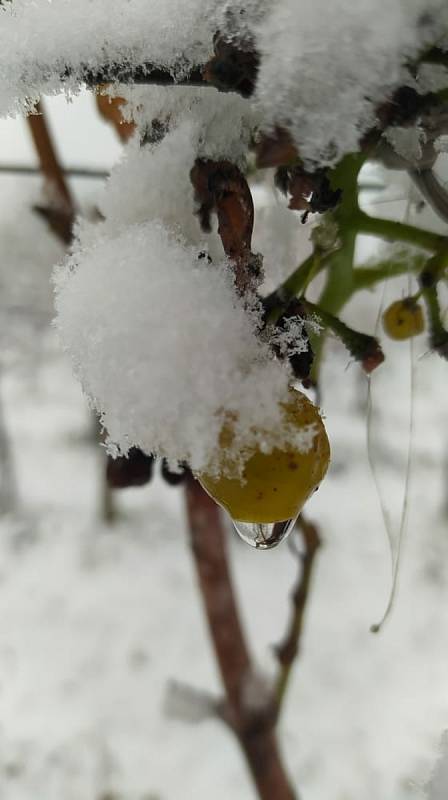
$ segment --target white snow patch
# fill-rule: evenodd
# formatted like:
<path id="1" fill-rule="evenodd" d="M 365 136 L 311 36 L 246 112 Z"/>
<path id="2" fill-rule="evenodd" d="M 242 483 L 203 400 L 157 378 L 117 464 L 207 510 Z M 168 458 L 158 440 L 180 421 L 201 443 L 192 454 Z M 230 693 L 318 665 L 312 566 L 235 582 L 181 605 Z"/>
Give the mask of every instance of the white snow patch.
<path id="1" fill-rule="evenodd" d="M 271 447 L 290 435 L 278 404 L 287 398 L 289 367 L 273 359 L 271 349 L 256 336 L 261 321 L 259 309 L 247 310 L 235 293 L 226 263 L 209 265 L 198 258 L 198 251 L 156 221 L 130 227 L 114 239 L 102 238 L 89 249 L 76 251 L 56 273 L 56 293 L 57 323 L 65 347 L 69 352 L 84 388 L 101 414 L 110 439 L 125 452 L 134 444 L 173 460 L 186 460 L 194 470 L 203 468 L 217 457 L 219 435 L 225 418 L 231 415 L 238 451 L 257 440 L 262 430 Z"/>
<path id="2" fill-rule="evenodd" d="M 437 761 L 427 789 L 427 796 L 428 800 L 445 800 L 448 795 L 448 731 L 445 731 L 441 741 L 439 757 Z"/>

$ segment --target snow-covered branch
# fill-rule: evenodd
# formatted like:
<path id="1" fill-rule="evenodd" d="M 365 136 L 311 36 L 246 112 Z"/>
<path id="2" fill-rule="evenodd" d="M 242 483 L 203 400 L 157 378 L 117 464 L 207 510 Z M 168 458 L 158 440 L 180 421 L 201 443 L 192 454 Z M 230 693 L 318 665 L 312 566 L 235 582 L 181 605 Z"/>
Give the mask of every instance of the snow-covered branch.
<path id="1" fill-rule="evenodd" d="M 276 125 L 289 131 L 305 162 L 334 163 L 346 153 L 357 151 L 361 136 L 375 125 L 378 108 L 403 85 L 423 94 L 433 91 L 437 78 L 446 88 L 446 73 L 443 55 L 448 50 L 448 8 L 437 0 L 413 0 L 404 4 L 399 0 L 364 0 L 355 4 L 347 0 L 303 0 L 279 0 L 275 5 L 264 0 L 229 0 L 224 6 L 216 0 L 150 0 L 96 2 L 63 0 L 53 4 L 43 0 L 16 0 L 1 8 L 0 43 L 0 113 L 10 114 L 32 106 L 43 92 L 77 91 L 81 83 L 120 81 L 142 83 L 205 85 L 210 81 L 220 88 L 228 88 L 227 79 L 230 72 L 230 86 L 248 95 L 256 84 L 253 102 L 267 132 Z M 416 66 L 420 57 L 430 59 L 433 52 L 438 53 L 437 63 L 427 63 L 421 74 Z"/>

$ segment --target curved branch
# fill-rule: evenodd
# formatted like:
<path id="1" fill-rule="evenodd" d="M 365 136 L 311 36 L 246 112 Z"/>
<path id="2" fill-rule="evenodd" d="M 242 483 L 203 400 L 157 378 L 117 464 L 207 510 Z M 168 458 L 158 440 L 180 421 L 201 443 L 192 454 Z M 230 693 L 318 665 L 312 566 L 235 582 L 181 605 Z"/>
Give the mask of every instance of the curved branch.
<path id="1" fill-rule="evenodd" d="M 218 507 L 190 473 L 185 484 L 187 513 L 192 551 L 210 634 L 227 697 L 228 712 L 226 718 L 238 739 L 256 787 L 260 800 L 299 800 L 289 782 L 279 752 L 274 730 L 275 720 L 275 704 L 270 700 L 261 708 L 253 708 L 246 700 L 248 688 L 254 672 L 238 613 L 227 557 L 224 532 Z"/>

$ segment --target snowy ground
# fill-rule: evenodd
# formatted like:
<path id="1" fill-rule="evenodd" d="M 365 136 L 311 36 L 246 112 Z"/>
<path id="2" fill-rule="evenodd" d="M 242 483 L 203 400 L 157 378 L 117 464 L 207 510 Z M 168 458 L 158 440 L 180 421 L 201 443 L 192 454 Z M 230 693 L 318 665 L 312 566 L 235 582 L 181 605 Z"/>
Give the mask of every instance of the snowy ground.
<path id="1" fill-rule="evenodd" d="M 217 720 L 194 726 L 167 717 L 164 706 L 169 679 L 219 693 L 219 681 L 209 646 L 187 542 L 181 490 L 170 489 L 157 478 L 148 489 L 129 490 L 120 496 L 121 520 L 111 529 L 99 522 L 101 455 L 88 439 L 90 421 L 86 405 L 48 331 L 31 348 L 33 364 L 22 358 L 2 381 L 6 423 L 11 434 L 20 501 L 20 514 L 0 521 L 0 793 L 5 800 L 201 800 L 248 800 L 255 797 L 234 742 Z M 391 581 L 386 535 L 366 454 L 366 382 L 335 341 L 330 343 L 324 376 L 323 403 L 333 454 L 330 475 L 308 506 L 308 515 L 319 524 L 325 544 L 319 555 L 307 617 L 302 656 L 296 667 L 280 732 L 289 772 L 306 800 L 418 800 L 434 761 L 441 732 L 448 727 L 448 597 L 446 363 L 425 353 L 423 341 L 414 353 L 415 425 L 409 515 L 398 596 L 393 615 L 378 637 L 368 631 L 384 610 Z M 287 620 L 289 588 L 295 580 L 295 563 L 287 545 L 266 553 L 251 551 L 229 530 L 229 543 L 244 618 L 259 668 L 269 676 L 273 671 L 272 645 L 281 637 Z M 386 364 L 372 377 L 372 456 L 379 472 L 383 498 L 397 531 L 408 445 L 410 356 L 407 344 L 389 344 Z M 61 99 L 52 106 L 60 147 L 67 161 L 95 165 L 108 166 L 120 153 L 110 131 L 87 113 L 88 97 L 66 112 Z M 16 123 L 3 123 L 0 139 L 13 162 L 32 158 Z M 367 329 L 374 324 L 381 297 L 359 297 L 346 318 Z M 7 185 L 8 206 L 25 198 L 22 178 Z M 404 283 L 389 283 L 386 298 L 397 298 Z M 11 241 L 2 258 L 12 257 Z M 11 331 L 2 327 L 5 342 Z"/>

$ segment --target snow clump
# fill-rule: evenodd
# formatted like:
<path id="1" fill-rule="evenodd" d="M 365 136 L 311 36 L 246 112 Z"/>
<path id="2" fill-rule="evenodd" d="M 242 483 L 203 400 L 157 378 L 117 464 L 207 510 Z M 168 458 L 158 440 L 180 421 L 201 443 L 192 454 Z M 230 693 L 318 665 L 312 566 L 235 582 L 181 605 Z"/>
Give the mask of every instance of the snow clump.
<path id="1" fill-rule="evenodd" d="M 231 417 L 234 430 L 235 456 L 256 443 L 268 450 L 292 436 L 285 426 L 279 403 L 287 401 L 290 374 L 287 363 L 273 360 L 271 349 L 257 335 L 261 320 L 260 308 L 245 308 L 233 285 L 227 262 L 210 265 L 197 249 L 156 220 L 130 226 L 113 239 L 101 238 L 88 248 L 76 250 L 55 275 L 57 322 L 63 344 L 71 356 L 77 376 L 100 414 L 110 441 L 124 454 L 133 445 L 175 461 L 186 460 L 194 470 L 219 468 L 219 435 L 224 421 Z"/>

